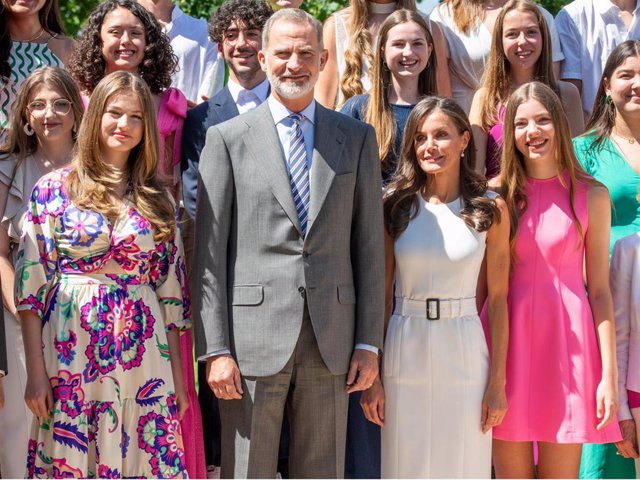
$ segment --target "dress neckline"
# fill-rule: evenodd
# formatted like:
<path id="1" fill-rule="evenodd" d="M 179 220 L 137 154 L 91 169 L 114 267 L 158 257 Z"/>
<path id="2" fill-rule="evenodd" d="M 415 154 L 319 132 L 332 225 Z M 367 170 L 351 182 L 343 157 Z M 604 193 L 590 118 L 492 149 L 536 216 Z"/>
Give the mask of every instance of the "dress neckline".
<path id="1" fill-rule="evenodd" d="M 368 4 L 369 14 L 383 14 L 388 15 L 394 12 L 397 8 L 397 2 L 387 3 L 379 3 L 371 1 Z"/>

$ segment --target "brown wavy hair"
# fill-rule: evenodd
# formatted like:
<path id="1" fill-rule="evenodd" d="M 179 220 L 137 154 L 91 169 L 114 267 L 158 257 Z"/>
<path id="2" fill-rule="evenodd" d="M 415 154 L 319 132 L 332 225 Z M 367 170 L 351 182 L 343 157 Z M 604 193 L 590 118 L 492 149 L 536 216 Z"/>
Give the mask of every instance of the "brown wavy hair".
<path id="1" fill-rule="evenodd" d="M 385 46 L 389 31 L 394 27 L 404 23 L 413 22 L 419 25 L 424 32 L 428 44 L 431 48 L 431 54 L 426 67 L 419 75 L 418 84 L 419 93 L 424 96 L 437 94 L 436 73 L 436 56 L 433 50 L 433 38 L 423 17 L 416 11 L 401 9 L 394 12 L 386 18 L 380 28 L 375 58 L 372 70 L 372 87 L 369 100 L 365 112 L 365 121 L 374 127 L 377 136 L 379 148 L 379 156 L 383 164 L 391 153 L 396 154 L 400 152 L 394 152 L 396 136 L 396 121 L 388 97 L 392 82 L 392 74 L 384 64 Z"/>
<path id="2" fill-rule="evenodd" d="M 130 151 L 127 167 L 128 171 L 129 190 L 134 206 L 155 228 L 154 238 L 158 241 L 166 240 L 174 234 L 176 227 L 175 206 L 164 183 L 159 179 L 158 168 L 159 149 L 156 116 L 152 95 L 146 83 L 136 75 L 125 71 L 119 71 L 108 75 L 96 86 L 79 132 L 77 149 L 72 168 L 67 178 L 66 187 L 70 198 L 79 208 L 96 211 L 112 218 L 119 216 L 120 208 L 116 203 L 112 192 L 120 183 L 122 179 L 112 166 L 104 161 L 101 142 L 98 137 L 101 127 L 102 117 L 110 99 L 116 94 L 125 93 L 133 93 L 140 102 L 144 124 L 144 132 L 140 143 Z"/>
<path id="3" fill-rule="evenodd" d="M 424 98 L 413 109 L 408 119 L 403 139 L 402 151 L 396 173 L 389 185 L 384 201 L 384 218 L 386 231 L 394 239 L 402 234 L 419 211 L 418 195 L 428 187 L 431 179 L 420 167 L 416 154 L 414 140 L 419 129 L 428 116 L 436 112 L 441 112 L 451 119 L 460 135 L 469 132 L 469 141 L 460 164 L 460 190 L 463 206 L 460 214 L 465 223 L 471 228 L 479 232 L 487 231 L 495 221 L 499 221 L 500 213 L 496 202 L 485 195 L 487 191 L 487 182 L 485 177 L 475 171 L 475 150 L 470 123 L 465 113 L 457 103 L 449 98 L 433 96 Z"/>
<path id="4" fill-rule="evenodd" d="M 363 87 L 361 79 L 363 71 L 363 62 L 373 63 L 372 40 L 372 35 L 368 29 L 369 19 L 369 0 L 350 0 L 350 5 L 347 10 L 349 14 L 349 36 L 348 45 L 344 52 L 345 66 L 345 70 L 342 76 L 339 80 L 339 87 L 343 95 L 345 101 L 353 96 L 365 93 Z M 397 0 L 397 9 L 416 10 L 416 4 L 415 0 Z"/>
<path id="5" fill-rule="evenodd" d="M 9 63 L 9 57 L 12 44 L 9 27 L 10 19 L 10 14 L 4 3 L 9 0 L 0 0 L 0 82 L 7 82 L 11 74 L 11 67 Z M 65 34 L 63 24 L 61 19 L 58 0 L 47 0 L 38 13 L 39 22 L 42 28 L 53 37 Z"/>
<path id="6" fill-rule="evenodd" d="M 154 16 L 136 1 L 132 0 L 106 0 L 97 7 L 91 14 L 81 32 L 71 58 L 68 68 L 80 86 L 82 90 L 91 95 L 96 86 L 105 75 L 106 69 L 106 63 L 102 55 L 101 27 L 107 14 L 119 8 L 126 8 L 142 22 L 144 28 L 146 45 L 143 59 L 138 69 L 138 74 L 146 81 L 149 88 L 154 95 L 158 95 L 171 86 L 172 76 L 179 64 L 167 36 Z"/>
<path id="7" fill-rule="evenodd" d="M 626 61 L 629 57 L 640 57 L 640 40 L 628 40 L 618 45 L 610 54 L 605 65 L 602 76 L 600 81 L 591 115 L 587 123 L 584 135 L 595 135 L 595 138 L 590 148 L 600 150 L 605 140 L 610 136 L 616 121 L 616 110 L 613 101 L 607 99 L 606 89 L 616 69 Z"/>
<path id="8" fill-rule="evenodd" d="M 501 163 L 502 181 L 504 197 L 510 212 L 510 239 L 512 260 L 515 260 L 515 242 L 520 218 L 528 207 L 528 200 L 525 191 L 527 180 L 527 173 L 524 155 L 517 148 L 515 142 L 515 119 L 519 106 L 530 100 L 536 100 L 548 111 L 555 129 L 555 159 L 557 176 L 560 182 L 569 192 L 571 212 L 580 237 L 583 238 L 583 228 L 576 214 L 574 206 L 574 197 L 578 183 L 592 185 L 599 184 L 584 171 L 578 162 L 574 152 L 568 120 L 560 99 L 550 87 L 540 82 L 529 82 L 515 90 L 508 100 L 506 109 L 504 125 L 504 140 Z M 562 174 L 567 171 L 568 183 Z"/>
<path id="9" fill-rule="evenodd" d="M 39 147 L 36 134 L 30 136 L 25 133 L 24 128 L 27 123 L 29 99 L 32 91 L 39 86 L 44 85 L 52 89 L 57 89 L 64 94 L 64 98 L 72 102 L 72 110 L 77 129 L 81 124 L 84 112 L 82 99 L 77 86 L 70 74 L 64 69 L 56 67 L 42 67 L 33 71 L 24 81 L 18 91 L 16 99 L 12 107 L 12 111 L 9 121 L 6 139 L 0 147 L 0 161 L 11 156 L 15 157 L 14 173 L 16 172 L 26 157 L 35 153 Z M 72 132 L 74 143 L 77 138 L 77 134 Z"/>
<path id="10" fill-rule="evenodd" d="M 511 66 L 505 54 L 502 41 L 504 29 L 504 20 L 507 14 L 513 11 L 533 13 L 539 26 L 542 39 L 542 50 L 536 65 L 532 80 L 536 80 L 549 85 L 556 94 L 560 97 L 560 89 L 553 70 L 552 47 L 549 27 L 543 14 L 538 6 L 530 0 L 510 0 L 505 4 L 496 20 L 491 49 L 482 85 L 487 90 L 481 109 L 481 117 L 482 127 L 486 132 L 498 121 L 498 107 L 506 103 L 511 93 Z"/>

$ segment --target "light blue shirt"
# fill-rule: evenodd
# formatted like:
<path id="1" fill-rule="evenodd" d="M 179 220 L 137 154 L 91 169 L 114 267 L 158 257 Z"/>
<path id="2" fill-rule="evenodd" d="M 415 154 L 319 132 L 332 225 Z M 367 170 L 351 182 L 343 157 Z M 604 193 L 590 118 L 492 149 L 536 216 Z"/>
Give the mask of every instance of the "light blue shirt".
<path id="1" fill-rule="evenodd" d="M 315 121 L 316 101 L 312 100 L 309 105 L 299 112 L 294 112 L 290 110 L 272 96 L 268 96 L 267 102 L 276 126 L 280 144 L 282 148 L 287 170 L 289 172 L 290 143 L 294 133 L 294 120 L 288 117 L 294 113 L 298 113 L 304 117 L 301 123 L 301 127 L 304 139 L 308 171 L 311 173 L 313 151 L 314 147 L 314 131 Z"/>

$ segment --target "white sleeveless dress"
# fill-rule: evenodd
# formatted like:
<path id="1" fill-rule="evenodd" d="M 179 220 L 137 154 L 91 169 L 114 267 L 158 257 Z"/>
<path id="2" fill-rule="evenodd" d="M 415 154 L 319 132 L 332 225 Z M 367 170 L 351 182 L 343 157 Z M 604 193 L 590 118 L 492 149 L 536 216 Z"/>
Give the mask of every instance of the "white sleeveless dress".
<path id="1" fill-rule="evenodd" d="M 419 195 L 419 213 L 395 242 L 395 311 L 389 322 L 384 351 L 384 383 L 386 398 L 385 426 L 382 430 L 382 478 L 491 478 L 491 432 L 483 434 L 481 430 L 481 406 L 489 375 L 489 353 L 475 303 L 477 280 L 485 252 L 486 234 L 470 229 L 460 217 L 461 199 L 445 204 L 430 204 Z M 427 298 L 440 299 L 440 319 L 427 319 Z M 429 301 L 428 317 L 438 317 L 437 301 Z M 487 192 L 487 196 L 495 197 L 494 192 Z"/>

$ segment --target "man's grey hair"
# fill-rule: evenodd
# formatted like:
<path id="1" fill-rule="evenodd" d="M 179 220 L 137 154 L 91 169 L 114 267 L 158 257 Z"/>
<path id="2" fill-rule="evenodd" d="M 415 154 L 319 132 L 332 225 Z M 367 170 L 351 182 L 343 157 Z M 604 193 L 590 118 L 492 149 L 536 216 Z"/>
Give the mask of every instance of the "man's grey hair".
<path id="1" fill-rule="evenodd" d="M 306 23 L 310 25 L 315 29 L 319 46 L 321 52 L 324 48 L 323 45 L 323 31 L 321 22 L 311 15 L 303 10 L 295 8 L 284 8 L 274 13 L 267 21 L 264 26 L 262 33 L 262 47 L 263 51 L 267 49 L 268 45 L 268 40 L 270 31 L 273 25 L 279 21 L 284 21 L 294 23 Z"/>

